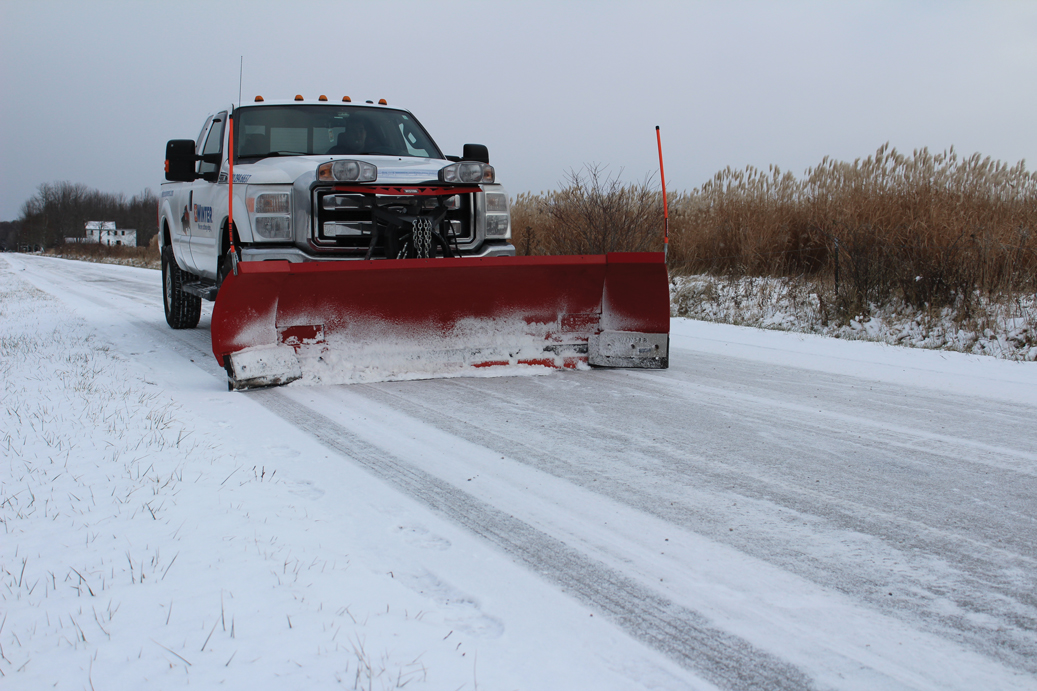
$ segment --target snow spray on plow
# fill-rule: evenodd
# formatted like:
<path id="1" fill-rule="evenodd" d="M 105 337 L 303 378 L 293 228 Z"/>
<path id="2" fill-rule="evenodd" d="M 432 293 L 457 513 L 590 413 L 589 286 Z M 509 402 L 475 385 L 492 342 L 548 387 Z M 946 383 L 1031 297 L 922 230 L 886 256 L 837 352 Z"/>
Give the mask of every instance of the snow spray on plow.
<path id="1" fill-rule="evenodd" d="M 402 358 L 416 372 L 521 364 L 563 368 L 589 366 L 663 369 L 668 366 L 669 300 L 667 272 L 663 252 L 533 257 L 475 257 L 319 262 L 262 261 L 241 263 L 223 281 L 214 308 L 211 327 L 213 354 L 227 371 L 231 390 L 284 384 L 300 378 L 307 372 L 349 364 L 363 368 L 384 357 Z"/>

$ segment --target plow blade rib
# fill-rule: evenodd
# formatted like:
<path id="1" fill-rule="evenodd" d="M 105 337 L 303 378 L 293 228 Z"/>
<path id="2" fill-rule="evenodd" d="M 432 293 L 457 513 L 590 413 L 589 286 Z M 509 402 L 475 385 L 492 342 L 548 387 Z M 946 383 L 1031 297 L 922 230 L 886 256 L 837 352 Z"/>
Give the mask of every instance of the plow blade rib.
<path id="1" fill-rule="evenodd" d="M 572 367 L 587 363 L 606 366 L 665 367 L 668 354 L 669 308 L 667 275 L 661 252 L 580 256 L 455 258 L 290 263 L 286 261 L 241 262 L 236 275 L 228 275 L 219 290 L 211 321 L 213 353 L 230 375 L 232 388 L 282 384 L 307 374 L 327 384 L 405 372 L 431 373 L 464 367 L 524 364 Z"/>

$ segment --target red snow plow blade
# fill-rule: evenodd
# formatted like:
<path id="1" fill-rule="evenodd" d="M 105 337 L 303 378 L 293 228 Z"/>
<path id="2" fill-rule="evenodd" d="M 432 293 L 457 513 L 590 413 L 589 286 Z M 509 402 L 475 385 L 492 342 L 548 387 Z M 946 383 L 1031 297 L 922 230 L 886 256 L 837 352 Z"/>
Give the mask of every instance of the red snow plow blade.
<path id="1" fill-rule="evenodd" d="M 450 258 L 290 263 L 286 261 L 239 262 L 237 275 L 227 275 L 218 293 L 211 328 L 214 355 L 227 370 L 232 390 L 283 384 L 305 375 L 316 384 L 408 378 L 472 367 L 524 364 L 562 368 L 581 366 L 664 368 L 668 366 L 669 300 L 667 273 L 662 253 L 615 253 L 586 256 Z"/>

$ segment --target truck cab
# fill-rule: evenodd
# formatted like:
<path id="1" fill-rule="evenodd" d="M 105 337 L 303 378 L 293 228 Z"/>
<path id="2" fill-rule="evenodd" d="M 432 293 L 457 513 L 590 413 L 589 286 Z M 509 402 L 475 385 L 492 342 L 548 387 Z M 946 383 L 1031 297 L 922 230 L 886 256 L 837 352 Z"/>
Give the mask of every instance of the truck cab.
<path id="1" fill-rule="evenodd" d="M 233 241 L 239 261 L 286 260 L 292 262 L 367 260 L 408 258 L 513 256 L 508 193 L 497 182 L 485 146 L 465 145 L 463 156 L 446 156 L 411 112 L 379 102 L 353 103 L 347 96 L 341 102 L 301 100 L 265 101 L 258 97 L 254 103 L 222 109 L 208 116 L 196 140 L 172 140 L 167 144 L 166 179 L 160 197 L 160 242 L 184 274 L 182 284 L 186 292 L 211 300 L 230 265 L 231 236 L 227 229 L 230 204 L 230 172 L 233 167 Z"/>

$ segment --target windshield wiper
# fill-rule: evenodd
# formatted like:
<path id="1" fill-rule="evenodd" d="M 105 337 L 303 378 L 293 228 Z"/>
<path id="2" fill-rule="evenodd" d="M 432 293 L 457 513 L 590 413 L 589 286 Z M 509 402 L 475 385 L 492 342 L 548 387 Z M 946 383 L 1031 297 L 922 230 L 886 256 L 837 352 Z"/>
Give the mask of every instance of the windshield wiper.
<path id="1" fill-rule="evenodd" d="M 238 155 L 238 160 L 249 159 L 260 159 L 270 157 L 304 155 L 311 155 L 306 152 L 288 151 L 272 151 L 261 154 L 250 154 Z"/>

